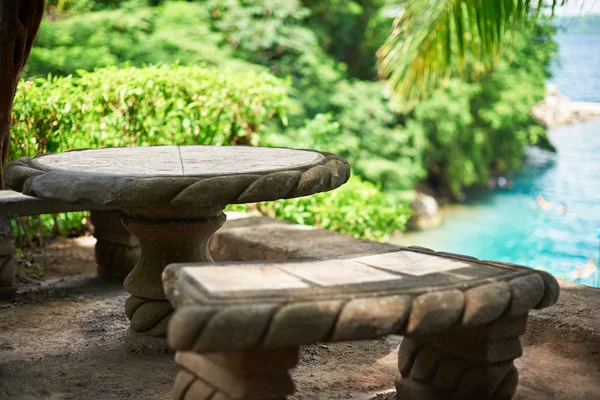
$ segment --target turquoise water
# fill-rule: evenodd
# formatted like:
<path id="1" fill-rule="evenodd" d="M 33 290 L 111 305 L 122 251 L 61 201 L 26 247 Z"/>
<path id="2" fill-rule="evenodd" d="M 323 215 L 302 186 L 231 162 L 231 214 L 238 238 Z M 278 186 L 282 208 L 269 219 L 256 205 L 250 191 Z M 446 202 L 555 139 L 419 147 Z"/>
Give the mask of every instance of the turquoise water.
<path id="1" fill-rule="evenodd" d="M 575 101 L 596 102 L 600 102 L 600 35 L 570 35 L 564 34 L 557 36 L 556 40 L 559 46 L 559 52 L 560 60 L 553 66 L 553 76 L 551 82 L 557 86 L 561 92 Z"/>
<path id="2" fill-rule="evenodd" d="M 480 194 L 478 199 L 471 199 L 464 205 L 448 207 L 443 210 L 444 222 L 440 228 L 429 231 L 407 234 L 394 238 L 392 242 L 403 245 L 418 245 L 439 250 L 465 254 L 484 259 L 493 259 L 515 263 L 546 270 L 556 276 L 594 286 L 600 286 L 597 272 L 584 279 L 575 279 L 572 271 L 593 259 L 598 266 L 599 251 L 596 230 L 600 228 L 600 119 L 585 123 L 555 128 L 549 132 L 550 138 L 558 149 L 558 154 L 552 154 L 531 148 L 527 153 L 527 162 L 520 174 L 512 179 L 514 186 L 510 189 L 501 189 L 488 194 Z M 547 210 L 541 209 L 536 200 L 540 195 L 551 204 Z M 560 214 L 557 207 L 562 204 L 566 205 L 566 212 Z"/>
<path id="3" fill-rule="evenodd" d="M 557 155 L 534 149 L 528 149 L 526 164 L 518 176 L 512 177 L 513 185 L 511 189 L 502 189 L 470 196 L 464 204 L 443 209 L 444 223 L 440 228 L 426 232 L 410 233 L 391 239 L 394 243 L 405 245 L 413 244 L 445 251 L 461 253 L 484 259 L 495 259 L 544 269 L 556 276 L 584 284 L 600 287 L 600 277 L 597 269 L 583 267 L 592 259 L 596 266 L 600 265 L 599 240 L 596 236 L 600 226 L 600 118 L 589 122 L 553 128 L 549 131 L 549 137 L 558 150 Z M 562 63 L 555 66 L 555 77 L 553 81 L 561 91 L 576 101 L 600 101 L 600 36 L 588 36 L 584 38 L 560 37 Z M 536 200 L 538 196 L 544 197 L 546 210 L 542 209 Z M 557 208 L 562 204 L 567 207 L 562 215 Z"/>

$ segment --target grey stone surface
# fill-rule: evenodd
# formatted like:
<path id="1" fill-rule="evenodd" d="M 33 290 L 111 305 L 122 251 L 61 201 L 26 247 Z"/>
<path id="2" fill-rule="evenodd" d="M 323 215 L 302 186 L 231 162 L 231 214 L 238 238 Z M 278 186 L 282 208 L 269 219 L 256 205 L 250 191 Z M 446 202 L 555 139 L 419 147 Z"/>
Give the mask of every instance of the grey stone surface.
<path id="1" fill-rule="evenodd" d="M 365 240 L 356 239 L 322 229 L 279 221 L 266 217 L 254 216 L 230 221 L 214 235 L 211 244 L 211 254 L 216 261 L 225 261 L 229 260 L 246 261 L 269 260 L 275 261 L 309 259 L 326 259 L 356 257 L 375 254 L 397 250 L 398 247 L 390 244 L 373 242 Z"/>
<path id="2" fill-rule="evenodd" d="M 276 148 L 264 148 L 244 146 L 150 146 L 142 147 L 113 148 L 81 150 L 40 156 L 32 160 L 32 165 L 46 171 L 56 170 L 69 171 L 76 174 L 83 173 L 149 177 L 162 176 L 198 176 L 211 177 L 236 174 L 269 172 L 282 169 L 300 167 L 317 163 L 325 157 L 319 153 L 311 151 Z"/>
<path id="3" fill-rule="evenodd" d="M 417 192 L 416 199 L 412 202 L 410 206 L 414 213 L 408 221 L 407 225 L 410 229 L 417 230 L 431 229 L 440 225 L 442 221 L 442 217 L 441 217 L 438 204 L 435 198 L 422 192 Z"/>
<path id="4" fill-rule="evenodd" d="M 499 317 L 506 309 L 511 298 L 510 287 L 506 282 L 496 282 L 488 285 L 481 286 L 468 291 L 465 295 L 465 309 L 462 318 L 462 324 L 466 326 L 480 325 L 491 322 Z"/>
<path id="5" fill-rule="evenodd" d="M 502 316 L 522 315 L 540 303 L 544 290 L 543 281 L 534 270 L 519 266 L 499 266 L 470 259 L 454 261 L 454 256 L 416 249 L 398 249 L 382 256 L 389 256 L 385 264 L 377 257 L 363 257 L 341 260 L 234 263 L 218 263 L 214 266 L 187 264 L 169 265 L 162 275 L 167 297 L 183 315 L 174 319 L 178 327 L 170 328 L 171 344 L 178 350 L 189 350 L 192 342 L 196 351 L 224 351 L 228 348 L 281 347 L 325 341 L 371 339 L 392 333 L 418 336 L 445 331 L 455 326 L 470 326 L 491 323 Z M 478 275 L 463 274 L 466 269 L 490 268 L 496 275 L 482 280 Z M 231 331 L 257 332 L 248 340 L 229 338 Z M 415 262 L 422 266 L 424 272 L 411 269 Z M 458 264 L 459 268 L 448 269 L 448 263 Z M 396 264 L 389 264 L 389 260 L 395 260 Z M 221 338 L 218 332 L 226 332 Z M 189 324 L 195 328 L 185 328 Z"/>
<path id="6" fill-rule="evenodd" d="M 95 256 L 97 267 L 98 275 L 102 277 L 124 279 L 131 271 L 135 266 L 140 258 L 141 250 L 139 242 L 136 237 L 126 230 L 121 221 L 121 212 L 117 211 L 105 211 L 95 210 L 91 212 L 91 221 L 94 227 L 93 235 L 97 240 L 95 247 Z"/>
<path id="7" fill-rule="evenodd" d="M 472 327 L 463 327 L 437 334 L 406 338 L 402 342 L 399 351 L 399 370 L 403 378 L 396 380 L 396 387 L 399 396 L 407 395 L 411 398 L 424 398 L 481 399 L 511 399 L 515 392 L 518 382 L 518 374 L 512 360 L 521 356 L 522 349 L 518 336 L 523 333 L 525 323 L 523 318 L 499 319 L 489 324 Z"/>
<path id="8" fill-rule="evenodd" d="M 386 335 L 401 331 L 408 318 L 412 299 L 410 296 L 383 296 L 374 298 L 359 298 L 349 300 L 342 309 L 337 319 L 336 325 L 333 331 L 332 341 L 347 341 L 369 339 Z M 377 310 L 376 314 L 372 310 Z"/>
<path id="9" fill-rule="evenodd" d="M 411 335 L 415 335 L 445 330 L 457 323 L 463 312 L 465 303 L 463 292 L 457 289 L 443 290 L 436 291 L 432 290 L 428 293 L 425 293 L 414 298 L 406 332 Z"/>
<path id="10" fill-rule="evenodd" d="M 475 258 L 418 248 L 401 248 L 378 244 L 361 247 L 362 242 L 347 238 L 342 243 L 346 254 L 322 260 L 288 261 L 290 253 L 305 258 L 316 258 L 306 233 L 327 235 L 316 229 L 304 228 L 255 218 L 243 221 L 232 221 L 212 244 L 217 256 L 226 249 L 235 249 L 241 244 L 247 252 L 239 254 L 248 259 L 268 256 L 282 261 L 218 263 L 214 266 L 186 264 L 168 266 L 163 275 L 167 296 L 177 309 L 169 331 L 170 344 L 177 350 L 198 352 L 227 351 L 241 343 L 249 349 L 283 347 L 323 341 L 357 340 L 370 339 L 390 334 L 405 334 L 398 360 L 399 369 L 404 377 L 396 382 L 399 395 L 411 398 L 437 398 L 441 397 L 476 399 L 511 398 L 516 389 L 519 377 L 512 361 L 523 353 L 519 338 L 524 333 L 527 312 L 532 308 L 549 306 L 557 296 L 556 282 L 531 269 L 510 264 L 479 261 Z M 211 333 L 209 324 L 217 318 L 228 323 L 217 325 L 221 332 L 256 330 L 265 332 L 263 336 L 249 340 L 223 340 L 208 346 L 194 347 L 193 343 L 207 343 L 203 338 L 217 336 L 216 331 Z M 243 317 L 260 308 L 264 309 L 259 318 L 219 318 L 230 310 Z M 250 233 L 264 231 L 265 244 L 254 245 L 255 234 Z M 286 231 L 288 238 L 283 244 L 272 236 Z M 329 238 L 335 239 L 335 234 L 327 233 Z"/>
<path id="11" fill-rule="evenodd" d="M 96 218 L 95 235 L 98 239 L 96 247 L 96 257 L 98 265 L 98 275 L 104 277 L 116 277 L 123 278 L 133 267 L 139 257 L 139 245 L 137 241 L 133 242 L 129 246 L 121 244 L 127 239 L 131 242 L 131 235 L 121 226 L 123 234 L 105 230 L 102 224 L 107 221 L 106 216 L 115 212 L 113 207 L 102 207 L 87 203 L 79 204 L 73 204 L 52 200 L 45 200 L 26 195 L 10 190 L 0 190 L 0 235 L 2 244 L 0 244 L 0 298 L 12 298 L 16 293 L 17 287 L 12 284 L 16 268 L 15 262 L 13 257 L 17 250 L 12 243 L 12 231 L 9 226 L 11 217 L 29 216 L 52 213 L 93 210 L 104 217 L 100 219 Z M 91 217 L 94 221 L 94 211 Z"/>
<path id="12" fill-rule="evenodd" d="M 211 261 L 208 246 L 211 236 L 225 222 L 222 210 L 227 204 L 303 196 L 334 189 L 347 181 L 350 175 L 350 168 L 345 160 L 332 154 L 313 151 L 278 148 L 195 146 L 155 146 L 149 147 L 115 148 L 76 151 L 38 156 L 33 159 L 25 157 L 10 163 L 7 167 L 7 181 L 11 188 L 39 198 L 57 201 L 119 207 L 124 211 L 123 222 L 128 231 L 136 236 L 141 246 L 139 262 L 125 278 L 124 287 L 132 294 L 127 311 L 134 331 L 149 335 L 164 336 L 170 315 L 169 304 L 165 301 L 160 274 L 168 263 Z M 122 242 L 127 236 L 110 234 L 113 245 L 103 247 L 98 254 L 108 253 L 110 258 L 118 259 L 124 248 L 115 244 L 115 238 Z"/>
<path id="13" fill-rule="evenodd" d="M 349 178 L 350 170 L 346 161 L 335 155 L 310 151 L 279 148 L 263 148 L 239 146 L 155 146 L 149 147 L 115 148 L 73 151 L 64 153 L 39 156 L 33 159 L 24 158 L 8 163 L 6 175 L 8 184 L 13 189 L 40 198 L 75 203 L 90 203 L 100 206 L 141 207 L 166 207 L 213 206 L 296 197 L 334 189 L 342 184 Z"/>
<path id="14" fill-rule="evenodd" d="M 81 203 L 75 204 L 52 200 L 45 200 L 27 195 L 11 190 L 0 190 L 0 216 L 8 216 L 12 217 L 37 215 L 51 213 L 79 211 L 85 211 L 93 209 L 106 209 L 108 210 L 115 209 L 115 207 L 104 207 L 92 204 Z"/>

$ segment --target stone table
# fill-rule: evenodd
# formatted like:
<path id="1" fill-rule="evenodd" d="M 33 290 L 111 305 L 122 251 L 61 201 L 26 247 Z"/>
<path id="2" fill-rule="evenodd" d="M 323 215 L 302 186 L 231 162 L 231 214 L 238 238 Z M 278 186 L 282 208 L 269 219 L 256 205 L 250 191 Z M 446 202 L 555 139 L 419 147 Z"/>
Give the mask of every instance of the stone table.
<path id="1" fill-rule="evenodd" d="M 161 276 L 164 267 L 170 263 L 212 261 L 208 249 L 210 238 L 226 220 L 223 210 L 226 205 L 300 197 L 337 188 L 348 180 L 350 173 L 349 165 L 344 159 L 333 154 L 304 150 L 235 146 L 156 146 L 84 150 L 38 156 L 32 159 L 25 157 L 7 164 L 6 181 L 12 189 L 34 197 L 70 203 L 121 208 L 123 225 L 140 240 L 141 256 L 138 264 L 125 279 L 124 287 L 130 294 L 125 306 L 127 315 L 131 322 L 130 333 L 164 338 L 172 307 L 165 297 Z"/>

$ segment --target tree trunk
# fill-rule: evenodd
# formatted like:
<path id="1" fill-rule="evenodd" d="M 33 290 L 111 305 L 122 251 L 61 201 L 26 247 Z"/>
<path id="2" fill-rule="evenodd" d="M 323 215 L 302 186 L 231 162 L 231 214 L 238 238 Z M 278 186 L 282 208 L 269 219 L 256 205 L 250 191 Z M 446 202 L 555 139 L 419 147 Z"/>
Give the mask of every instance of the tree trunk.
<path id="1" fill-rule="evenodd" d="M 4 188 L 4 168 L 9 150 L 11 117 L 13 100 L 16 90 L 20 72 L 28 58 L 44 12 L 45 0 L 0 0 L 0 158 L 0 188 Z"/>

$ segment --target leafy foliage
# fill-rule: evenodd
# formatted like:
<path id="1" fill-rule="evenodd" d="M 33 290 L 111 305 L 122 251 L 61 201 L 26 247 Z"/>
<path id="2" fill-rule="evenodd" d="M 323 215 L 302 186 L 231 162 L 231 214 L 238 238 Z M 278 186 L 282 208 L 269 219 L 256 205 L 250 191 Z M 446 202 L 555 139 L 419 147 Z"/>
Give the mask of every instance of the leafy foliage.
<path id="1" fill-rule="evenodd" d="M 196 4 L 173 2 L 157 8 L 125 8 L 80 14 L 64 19 L 53 20 L 45 19 L 42 24 L 25 70 L 28 76 L 65 75 L 76 73 L 79 69 L 91 71 L 96 68 L 114 65 L 143 66 L 149 64 L 171 64 L 176 61 L 183 65 L 191 65 L 202 64 L 235 71 L 258 70 L 257 66 L 232 57 L 232 50 L 219 46 L 222 36 L 210 30 L 209 23 L 210 17 L 205 9 Z"/>
<path id="2" fill-rule="evenodd" d="M 284 118 L 287 107 L 287 86 L 281 81 L 265 73 L 226 73 L 208 68 L 175 66 L 171 67 L 126 68 L 122 69 L 111 67 L 91 73 L 82 72 L 77 76 L 57 77 L 21 82 L 15 99 L 10 154 L 11 159 L 43 153 L 67 151 L 72 149 L 139 145 L 182 144 L 206 144 L 221 145 L 258 143 L 267 123 L 274 117 Z M 69 213 L 60 215 L 18 219 L 14 224 L 14 230 L 20 244 L 28 244 L 34 240 L 41 242 L 44 238 L 82 232 L 82 221 L 86 221 L 87 213 Z"/>
<path id="3" fill-rule="evenodd" d="M 388 237 L 390 233 L 404 229 L 407 219 L 410 215 L 410 210 L 402 205 L 395 204 L 373 184 L 361 181 L 358 177 L 352 177 L 349 182 L 334 191 L 301 198 L 282 200 L 271 202 L 259 203 L 255 206 L 262 214 L 304 225 L 312 225 L 342 233 L 353 237 L 371 240 L 382 240 Z M 246 211 L 249 206 L 233 206 L 230 208 L 240 211 Z"/>
<path id="4" fill-rule="evenodd" d="M 376 81 L 375 53 L 393 27 L 389 6 L 397 3 L 386 0 L 343 1 L 339 0 L 213 0 L 190 2 L 131 0 L 55 0 L 56 13 L 42 25 L 27 68 L 28 76 L 75 75 L 29 81 L 22 85 L 16 99 L 12 157 L 84 147 L 172 143 L 255 144 L 311 148 L 334 152 L 350 160 L 355 176 L 348 186 L 361 196 L 357 197 L 343 188 L 326 195 L 259 206 L 264 213 L 339 230 L 351 204 L 374 214 L 371 221 L 358 212 L 348 223 L 349 234 L 378 239 L 400 227 L 408 214 L 403 205 L 417 182 L 426 180 L 439 190 L 455 196 L 468 187 L 486 183 L 489 173 L 510 174 L 519 168 L 524 147 L 533 143 L 551 149 L 543 128 L 532 119 L 529 110 L 542 97 L 549 63 L 557 50 L 552 40 L 553 30 L 541 22 L 530 26 L 511 18 L 507 0 L 490 5 L 474 14 L 469 4 L 480 4 L 480 0 L 404 2 L 405 11 L 427 6 L 426 12 L 396 25 L 396 36 L 386 44 L 391 56 L 403 56 L 397 67 L 406 66 L 406 82 L 417 98 L 429 96 L 418 103 L 399 100 L 383 81 Z M 447 84 L 431 92 L 431 85 L 414 85 L 444 79 Z M 405 53 L 391 53 L 397 44 L 412 47 Z M 134 68 L 171 63 L 178 59 L 179 66 Z M 412 36 L 410 44 L 398 35 L 399 30 Z M 317 221 L 307 210 L 327 217 Z M 108 66 L 114 66 L 91 73 L 80 72 Z M 321 210 L 317 200 L 334 209 Z M 493 61 L 494 71 L 482 72 Z M 505 34 L 513 37 L 508 48 Z M 494 51 L 506 49 L 502 58 Z M 484 54 L 493 56 L 477 62 Z M 414 47 L 420 41 L 428 45 Z"/>
<path id="5" fill-rule="evenodd" d="M 458 71 L 473 78 L 491 70 L 493 65 L 498 61 L 514 35 L 521 29 L 523 22 L 533 15 L 537 16 L 546 3 L 542 0 L 498 0 L 494 1 L 478 0 L 407 0 L 402 3 L 403 10 L 396 19 L 393 32 L 382 47 L 380 53 L 380 70 L 401 97 L 412 102 L 426 98 L 440 82 L 449 78 L 452 72 Z M 554 0 L 552 7 L 560 2 Z"/>
<path id="6" fill-rule="evenodd" d="M 323 113 L 316 115 L 314 119 L 305 120 L 305 124 L 296 129 L 289 129 L 284 133 L 275 133 L 267 137 L 267 143 L 284 146 L 297 146 L 334 152 L 346 158 L 353 167 L 354 172 L 369 181 L 378 183 L 389 194 L 401 191 L 412 190 L 415 181 L 425 176 L 422 164 L 421 154 L 424 143 L 416 136 L 402 126 L 398 114 L 394 112 L 389 101 L 384 94 L 382 84 L 377 82 L 343 81 L 336 85 L 332 95 L 321 106 Z"/>
<path id="7" fill-rule="evenodd" d="M 207 68 L 175 66 L 169 67 L 158 67 L 117 69 L 112 67 L 89 73 L 81 72 L 79 76 L 55 77 L 22 82 L 15 99 L 10 157 L 32 156 L 40 153 L 66 151 L 71 149 L 137 145 L 184 144 L 211 144 L 215 145 L 246 144 L 257 144 L 266 125 L 274 116 L 285 117 L 287 88 L 283 82 L 265 73 L 226 73 Z"/>
<path id="8" fill-rule="evenodd" d="M 307 19 L 307 24 L 316 34 L 321 45 L 330 56 L 346 65 L 350 76 L 357 78 L 368 80 L 374 79 L 377 74 L 375 68 L 375 55 L 378 48 L 391 32 L 392 24 L 392 19 L 385 15 L 385 6 L 395 4 L 391 0 L 364 0 L 358 1 L 336 0 L 323 1 L 317 0 L 304 0 L 303 4 L 312 11 Z"/>
<path id="9" fill-rule="evenodd" d="M 486 183 L 490 172 L 497 174 L 509 175 L 517 171 L 521 165 L 524 148 L 529 145 L 537 145 L 548 150 L 554 150 L 547 138 L 545 129 L 533 119 L 530 109 L 544 97 L 544 83 L 549 74 L 548 68 L 558 48 L 551 39 L 554 29 L 549 25 L 537 25 L 516 36 L 513 49 L 504 59 L 497 63 L 495 71 L 478 82 L 469 82 L 457 77 L 451 78 L 446 87 L 434 92 L 431 97 L 415 106 L 413 110 L 407 113 L 407 129 L 411 130 L 415 137 L 423 136 L 426 144 L 423 155 L 424 163 L 428 169 L 430 179 L 437 188 L 449 188 L 451 195 L 457 195 L 463 188 Z"/>

